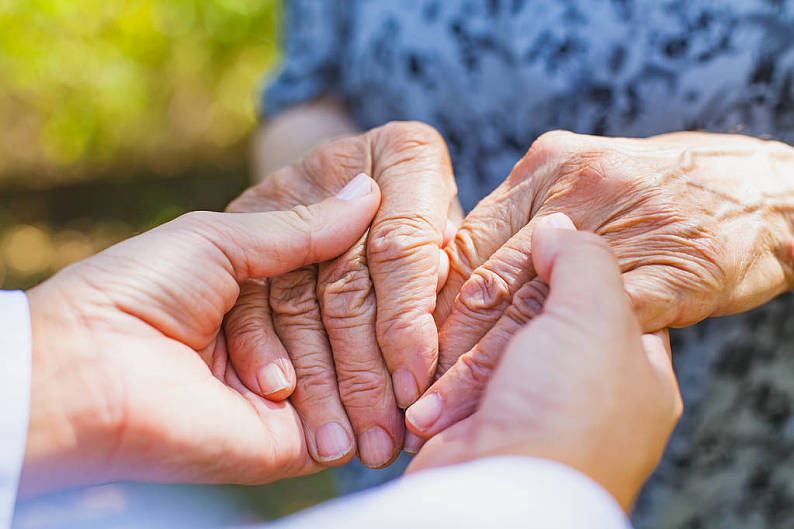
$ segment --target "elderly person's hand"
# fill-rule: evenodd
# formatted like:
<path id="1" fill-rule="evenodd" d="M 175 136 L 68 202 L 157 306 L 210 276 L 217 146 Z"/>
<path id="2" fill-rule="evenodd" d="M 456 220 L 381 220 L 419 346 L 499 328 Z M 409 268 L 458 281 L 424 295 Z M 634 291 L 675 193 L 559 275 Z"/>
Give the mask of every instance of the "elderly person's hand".
<path id="1" fill-rule="evenodd" d="M 21 486 L 24 495 L 66 486 L 126 479 L 204 483 L 216 482 L 254 484 L 319 470 L 320 466 L 309 456 L 300 419 L 291 404 L 271 402 L 245 388 L 230 364 L 221 325 L 224 317 L 237 300 L 241 281 L 278 275 L 310 263 L 331 259 L 349 249 L 368 227 L 381 201 L 378 187 L 370 178 L 360 177 L 340 193 L 340 197 L 285 212 L 238 214 L 193 212 L 68 268 L 28 293 L 33 335 L 33 369 L 30 423 Z"/>
<path id="2" fill-rule="evenodd" d="M 515 331 L 540 312 L 548 289 L 531 264 L 531 235 L 538 220 L 554 212 L 566 212 L 579 228 L 602 235 L 613 248 L 621 268 L 629 297 L 644 331 L 693 324 L 709 316 L 735 313 L 750 309 L 785 291 L 792 283 L 792 215 L 794 199 L 794 149 L 783 144 L 737 136 L 696 133 L 679 133 L 644 139 L 611 139 L 556 132 L 542 136 L 513 170 L 509 178 L 468 216 L 448 250 L 451 266 L 449 280 L 440 295 L 436 317 L 440 327 L 440 370 L 445 375 L 429 390 L 444 403 L 436 415 L 411 424 L 414 432 L 426 438 L 471 413 L 498 357 Z"/>
<path id="3" fill-rule="evenodd" d="M 402 448 L 404 429 L 403 408 L 413 403 L 432 381 L 437 366 L 438 338 L 433 316 L 437 291 L 444 282 L 448 265 L 442 248 L 451 210 L 454 218 L 456 189 L 446 145 L 435 129 L 420 123 L 392 123 L 361 135 L 342 138 L 315 149 L 300 162 L 278 171 L 231 203 L 229 211 L 267 211 L 315 201 L 334 193 L 358 173 L 366 173 L 379 183 L 384 199 L 368 233 L 352 249 L 334 261 L 307 267 L 264 282 L 250 282 L 243 286 L 239 303 L 224 323 L 231 360 L 244 384 L 252 391 L 275 401 L 289 397 L 303 420 L 310 452 L 319 463 L 335 465 L 350 461 L 357 449 L 360 460 L 369 467 L 382 467 L 392 462 Z"/>
<path id="4" fill-rule="evenodd" d="M 555 460 L 579 470 L 605 487 L 627 511 L 641 486 L 661 458 L 666 442 L 682 411 L 682 403 L 671 364 L 667 332 L 643 335 L 624 290 L 617 262 L 604 241 L 593 234 L 575 233 L 570 219 L 558 213 L 539 225 L 534 235 L 532 260 L 540 278 L 550 284 L 550 294 L 540 315 L 516 333 L 491 378 L 477 413 L 430 440 L 408 469 L 412 471 L 484 457 L 502 455 L 522 455 Z M 421 400 L 416 406 L 429 407 L 440 404 Z"/>

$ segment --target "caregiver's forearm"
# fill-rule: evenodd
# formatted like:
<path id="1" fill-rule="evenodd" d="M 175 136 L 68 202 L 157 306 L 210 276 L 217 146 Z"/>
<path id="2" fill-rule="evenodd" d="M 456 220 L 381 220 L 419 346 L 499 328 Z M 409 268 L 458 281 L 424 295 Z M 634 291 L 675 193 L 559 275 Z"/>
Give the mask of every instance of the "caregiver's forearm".
<path id="1" fill-rule="evenodd" d="M 285 111 L 261 127 L 256 136 L 254 146 L 254 179 L 258 181 L 276 170 L 299 160 L 311 149 L 333 138 L 357 132 L 357 129 L 343 104 L 334 98 L 325 97 Z"/>

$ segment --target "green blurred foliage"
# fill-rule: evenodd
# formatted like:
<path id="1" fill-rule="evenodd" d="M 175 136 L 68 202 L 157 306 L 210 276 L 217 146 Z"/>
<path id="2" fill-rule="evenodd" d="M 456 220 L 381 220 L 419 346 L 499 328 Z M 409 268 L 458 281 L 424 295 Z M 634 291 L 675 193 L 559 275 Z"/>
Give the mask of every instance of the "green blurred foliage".
<path id="1" fill-rule="evenodd" d="M 74 260 L 81 259 L 123 238 L 192 209 L 220 209 L 247 184 L 247 143 L 256 123 L 256 109 L 262 76 L 276 61 L 281 1 L 275 0 L 0 0 L 0 287 L 28 288 Z"/>
<path id="2" fill-rule="evenodd" d="M 176 174 L 203 163 L 240 155 L 245 138 L 255 124 L 256 91 L 262 74 L 277 58 L 276 33 L 280 2 L 273 0 L 0 0 L 0 182 L 39 186 L 144 170 L 162 174 Z"/>

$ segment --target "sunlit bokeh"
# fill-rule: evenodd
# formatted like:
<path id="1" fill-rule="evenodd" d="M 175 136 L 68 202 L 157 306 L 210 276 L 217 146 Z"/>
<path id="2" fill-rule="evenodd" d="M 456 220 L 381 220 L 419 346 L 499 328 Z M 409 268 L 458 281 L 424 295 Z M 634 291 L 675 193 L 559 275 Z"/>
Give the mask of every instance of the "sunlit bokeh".
<path id="1" fill-rule="evenodd" d="M 264 73 L 276 63 L 280 4 L 277 0 L 35 0 L 0 0 L 0 245 L 0 284 L 6 288 L 26 288 L 69 263 L 128 235 L 196 207 L 218 209 L 245 181 L 248 138 L 256 125 L 258 90 Z M 190 192 L 197 178 L 203 191 L 195 195 Z"/>

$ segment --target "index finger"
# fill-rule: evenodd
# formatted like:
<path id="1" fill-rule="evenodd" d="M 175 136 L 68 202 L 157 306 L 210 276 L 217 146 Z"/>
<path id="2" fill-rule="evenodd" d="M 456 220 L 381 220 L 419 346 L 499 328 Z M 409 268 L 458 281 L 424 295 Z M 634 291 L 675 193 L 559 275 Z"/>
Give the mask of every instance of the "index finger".
<path id="1" fill-rule="evenodd" d="M 373 222 L 367 244 L 367 257 L 377 300 L 377 337 L 386 363 L 392 375 L 395 396 L 399 406 L 404 408 L 413 403 L 429 384 L 435 371 L 438 353 L 437 329 L 433 318 L 439 274 L 441 248 L 450 204 L 456 192 L 450 159 L 444 141 L 433 128 L 419 123 L 393 123 L 372 132 L 373 176 L 381 185 L 383 199 L 379 210 Z"/>

